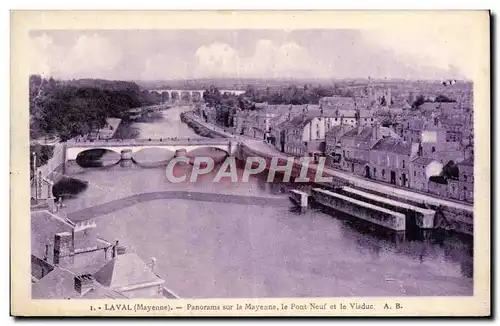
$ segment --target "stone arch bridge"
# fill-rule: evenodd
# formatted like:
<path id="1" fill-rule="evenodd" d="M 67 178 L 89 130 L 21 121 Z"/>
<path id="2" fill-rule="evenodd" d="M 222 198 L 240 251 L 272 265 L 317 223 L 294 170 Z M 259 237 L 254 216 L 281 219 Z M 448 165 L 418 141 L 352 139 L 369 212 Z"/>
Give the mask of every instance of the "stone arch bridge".
<path id="1" fill-rule="evenodd" d="M 93 149 L 104 149 L 112 151 L 122 155 L 122 158 L 124 152 L 134 153 L 149 148 L 160 148 L 167 149 L 173 152 L 179 151 L 188 153 L 199 148 L 216 148 L 225 152 L 229 155 L 235 155 L 237 148 L 237 144 L 235 140 L 224 138 L 216 139 L 134 139 L 120 140 L 116 139 L 91 141 L 82 142 L 73 141 L 65 143 L 65 160 L 75 160 L 80 153 Z"/>
<path id="2" fill-rule="evenodd" d="M 169 89 L 151 89 L 146 91 L 150 93 L 156 93 L 162 97 L 162 101 L 165 102 L 173 100 L 180 100 L 186 98 L 190 101 L 203 101 L 203 94 L 206 90 L 191 90 Z M 218 91 L 222 94 L 227 93 L 236 95 L 237 96 L 246 92 L 242 90 L 227 90 L 223 89 Z"/>

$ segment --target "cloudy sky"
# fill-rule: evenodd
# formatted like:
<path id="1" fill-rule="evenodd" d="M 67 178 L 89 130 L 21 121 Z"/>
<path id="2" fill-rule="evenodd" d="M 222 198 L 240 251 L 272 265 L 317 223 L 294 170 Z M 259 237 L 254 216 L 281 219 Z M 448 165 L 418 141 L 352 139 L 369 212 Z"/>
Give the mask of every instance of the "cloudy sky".
<path id="1" fill-rule="evenodd" d="M 426 31 L 403 34 L 389 31 L 359 30 L 297 30 L 293 31 L 279 30 L 105 30 L 85 31 L 66 30 L 62 31 L 32 31 L 30 37 L 32 48 L 31 72 L 64 79 L 87 77 L 126 80 L 164 80 L 213 77 L 292 78 L 396 78 L 427 79 L 458 78 L 470 78 L 473 68 L 467 57 L 467 43 L 460 39 L 460 31 L 432 33 Z"/>

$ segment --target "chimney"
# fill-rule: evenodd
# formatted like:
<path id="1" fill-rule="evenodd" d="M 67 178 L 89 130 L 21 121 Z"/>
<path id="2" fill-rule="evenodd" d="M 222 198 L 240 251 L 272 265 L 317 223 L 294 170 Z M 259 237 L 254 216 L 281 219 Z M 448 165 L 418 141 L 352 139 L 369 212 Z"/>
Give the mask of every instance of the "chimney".
<path id="1" fill-rule="evenodd" d="M 128 249 L 124 246 L 117 246 L 116 251 L 116 255 L 121 255 L 126 254 L 127 250 Z"/>
<path id="2" fill-rule="evenodd" d="M 112 258 L 115 258 L 117 255 L 117 248 L 119 244 L 119 242 L 120 241 L 116 240 L 115 244 L 112 249 Z"/>
<path id="3" fill-rule="evenodd" d="M 75 290 L 78 294 L 83 295 L 93 289 L 94 285 L 94 277 L 90 274 L 84 274 L 79 276 L 75 276 L 74 281 L 74 286 Z"/>
<path id="4" fill-rule="evenodd" d="M 373 127 L 372 128 L 372 137 L 374 141 L 378 140 L 379 134 L 379 127 L 378 123 L 375 123 Z"/>
<path id="5" fill-rule="evenodd" d="M 45 245 L 45 247 L 44 260 L 47 261 L 48 259 L 49 249 L 49 245 Z"/>
<path id="6" fill-rule="evenodd" d="M 150 268 L 153 273 L 155 272 L 156 263 L 156 259 L 155 257 L 151 257 Z"/>
<path id="7" fill-rule="evenodd" d="M 54 264 L 59 264 L 64 257 L 68 257 L 74 255 L 74 245 L 73 240 L 72 233 L 68 232 L 62 232 L 54 235 Z"/>

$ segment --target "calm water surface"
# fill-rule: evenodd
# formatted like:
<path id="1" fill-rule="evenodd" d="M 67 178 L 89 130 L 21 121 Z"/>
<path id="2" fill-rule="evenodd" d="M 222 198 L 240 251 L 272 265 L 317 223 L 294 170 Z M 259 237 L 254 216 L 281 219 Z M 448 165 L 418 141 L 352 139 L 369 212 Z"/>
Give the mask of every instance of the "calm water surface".
<path id="1" fill-rule="evenodd" d="M 182 297 L 204 298 L 215 297 L 384 296 L 419 295 L 472 295 L 472 279 L 469 274 L 472 267 L 471 242 L 454 236 L 424 241 L 395 241 L 390 236 L 376 235 L 364 226 L 315 210 L 299 215 L 289 207 L 266 207 L 191 201 L 175 200 L 153 200 L 117 210 L 97 218 L 100 236 L 111 241 L 117 239 L 148 262 L 152 256 L 157 259 L 156 272 L 167 281 L 167 286 Z M 249 183 L 212 182 L 215 172 L 202 178 L 196 183 L 170 184 L 165 176 L 165 166 L 145 167 L 128 162 L 122 162 L 111 166 L 99 168 L 81 168 L 75 163 L 68 164 L 67 174 L 89 182 L 89 187 L 76 198 L 67 200 L 65 210 L 69 213 L 139 193 L 170 190 L 186 190 L 211 193 L 285 197 L 281 186 L 267 184 L 257 177 L 251 178 Z M 179 120 L 179 113 L 187 108 L 174 108 L 164 113 L 164 118 L 152 123 L 137 123 L 132 126 L 139 129 L 140 138 L 199 137 Z M 142 154 L 142 161 L 151 155 L 153 161 L 157 160 L 154 154 Z M 164 158 L 166 154 L 161 152 L 158 157 Z"/>

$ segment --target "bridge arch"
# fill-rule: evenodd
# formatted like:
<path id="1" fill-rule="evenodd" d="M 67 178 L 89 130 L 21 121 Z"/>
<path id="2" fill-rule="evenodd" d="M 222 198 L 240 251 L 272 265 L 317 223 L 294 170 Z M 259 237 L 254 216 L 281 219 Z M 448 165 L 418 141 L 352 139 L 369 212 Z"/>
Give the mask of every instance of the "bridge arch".
<path id="1" fill-rule="evenodd" d="M 100 167 L 113 165 L 118 163 L 121 159 L 121 152 L 117 152 L 116 150 L 108 148 L 84 148 L 77 154 L 75 158 L 75 162 L 79 165 L 83 167 Z"/>
<path id="2" fill-rule="evenodd" d="M 167 102 L 170 100 L 170 95 L 168 91 L 165 91 L 161 92 L 161 99 L 162 103 Z"/>
<path id="3" fill-rule="evenodd" d="M 171 94 L 171 100 L 178 100 L 180 99 L 180 95 L 178 91 L 171 91 L 170 94 L 171 92 L 170 96 Z"/>
<path id="4" fill-rule="evenodd" d="M 192 97 L 191 92 L 189 91 L 181 91 L 180 94 L 180 99 L 184 101 L 191 101 Z"/>

